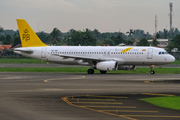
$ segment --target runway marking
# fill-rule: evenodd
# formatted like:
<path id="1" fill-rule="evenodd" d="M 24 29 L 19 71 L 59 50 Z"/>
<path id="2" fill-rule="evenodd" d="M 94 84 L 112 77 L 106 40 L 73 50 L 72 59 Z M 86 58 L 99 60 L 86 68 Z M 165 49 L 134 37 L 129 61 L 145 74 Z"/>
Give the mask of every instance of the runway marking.
<path id="1" fill-rule="evenodd" d="M 74 106 L 82 108 L 89 110 L 90 110 L 102 113 L 111 115 L 120 117 L 125 118 L 131 120 L 139 120 L 137 119 L 131 118 L 124 115 L 118 115 L 116 114 L 103 111 L 94 109 L 81 106 L 75 105 L 74 104 L 71 106 Z"/>
<path id="2" fill-rule="evenodd" d="M 120 113 L 157 113 L 160 111 L 149 111 L 137 110 L 131 108 L 137 108 L 136 106 L 107 106 L 107 105 L 105 106 L 98 106 L 93 105 L 93 106 L 86 105 L 82 105 L 80 104 L 83 103 L 87 104 L 89 103 L 96 104 L 100 104 L 102 105 L 104 103 L 104 104 L 105 105 L 105 103 L 109 103 L 107 102 L 79 102 L 80 101 L 76 102 L 71 102 L 68 100 L 66 100 L 70 98 L 69 97 L 66 97 L 62 98 L 67 104 L 78 107 L 94 111 L 103 113 L 111 115 L 120 117 L 125 118 L 131 120 L 139 120 L 134 118 L 140 117 L 143 118 L 143 117 L 146 118 L 180 118 L 180 116 L 171 116 L 155 115 L 130 115 L 132 114 L 128 115 L 118 115 L 118 111 Z M 141 94 L 149 95 L 166 96 L 173 96 L 175 95 L 165 94 L 159 94 L 147 93 L 143 93 Z M 103 108 L 101 109 L 109 108 L 113 110 L 99 110 L 99 109 Z M 127 108 L 126 109 L 130 108 L 129 110 L 123 110 L 123 108 Z M 71 97 L 71 100 L 77 100 L 76 98 L 72 99 Z M 89 99 L 87 100 L 92 100 L 93 99 Z M 103 99 L 101 100 L 105 100 L 107 99 Z M 114 105 L 116 104 L 115 102 Z M 92 94 L 91 96 L 93 96 Z M 79 97 L 81 97 L 80 95 Z M 95 95 L 94 97 L 96 97 Z M 108 97 L 107 95 L 106 97 Z M 88 99 L 84 99 L 86 100 Z M 94 100 L 96 100 L 95 98 Z M 110 103 L 112 103 L 111 101 Z M 80 105 L 78 105 L 79 103 Z M 113 109 L 114 107 L 114 111 Z M 79 98 L 78 99 L 79 101 Z"/>
<path id="3" fill-rule="evenodd" d="M 103 101 L 101 100 L 106 101 L 117 101 L 114 99 L 83 99 L 79 98 L 81 99 L 77 98 L 68 98 L 68 100 L 78 100 L 76 99 L 83 100 L 93 100 L 97 101 L 95 100 L 100 101 L 98 100 Z"/>
<path id="4" fill-rule="evenodd" d="M 110 102 L 70 102 L 72 103 L 76 103 L 80 104 L 84 103 L 89 104 L 124 104 L 122 103 L 116 103 L 112 102 L 114 103 Z"/>
<path id="5" fill-rule="evenodd" d="M 96 107 L 101 108 L 101 107 L 104 108 L 104 107 L 111 108 L 138 108 L 134 106 L 82 106 L 85 107 L 89 107 L 87 108 L 91 107 L 98 108 Z"/>
<path id="6" fill-rule="evenodd" d="M 156 113 L 159 111 L 140 111 L 136 110 L 138 111 L 135 110 L 99 110 L 91 108 L 88 107 L 100 107 L 98 106 L 81 106 L 73 104 L 64 97 L 61 99 L 63 100 L 69 105 L 82 108 L 89 110 L 95 111 L 97 112 L 104 113 L 110 115 L 116 116 L 124 118 L 131 120 L 137 120 L 139 119 L 131 118 L 132 117 L 138 117 L 153 118 L 180 118 L 180 116 L 170 116 L 154 115 L 120 115 L 112 113 L 109 113 L 111 112 L 114 111 L 112 112 L 117 112 L 115 111 L 120 112 L 140 112 L 144 113 L 142 112 L 152 113 L 156 112 Z M 110 106 L 99 106 L 102 107 L 112 107 Z M 117 108 L 119 106 L 113 106 Z M 121 107 L 120 105 L 119 107 Z M 127 107 L 126 105 L 125 107 Z M 107 111 L 111 111 L 109 112 Z"/>
<path id="7" fill-rule="evenodd" d="M 101 111 L 106 111 L 117 112 L 115 111 L 122 112 L 144 112 L 142 113 L 146 112 L 148 113 L 152 113 L 156 112 L 157 113 L 159 111 L 140 111 L 136 110 L 138 111 L 134 110 L 103 110 Z"/>
<path id="8" fill-rule="evenodd" d="M 164 94 L 159 94 L 147 93 L 142 93 L 142 94 L 146 95 L 150 95 L 163 96 L 174 96 L 176 95 Z"/>
<path id="9" fill-rule="evenodd" d="M 100 97 L 104 98 L 102 97 L 109 98 L 129 98 L 127 97 L 122 97 L 110 96 L 100 96 L 88 95 L 88 97 Z M 87 95 L 86 94 L 86 96 L 87 96 Z"/>
<path id="10" fill-rule="evenodd" d="M 124 115 L 118 115 L 113 113 L 105 112 L 107 111 L 98 110 L 90 108 L 84 107 L 85 106 L 80 106 L 73 104 L 65 98 L 63 96 L 62 100 L 63 100 L 69 105 L 82 108 L 89 110 L 90 110 L 98 112 L 107 114 L 120 117 L 125 118 L 131 120 L 139 120 L 137 119 L 133 119 L 135 118 L 128 117 Z"/>
<path id="11" fill-rule="evenodd" d="M 115 99 L 120 98 L 127 98 L 129 97 L 124 97 L 110 96 L 100 96 L 90 95 L 86 94 L 88 95 L 81 95 L 77 96 L 79 95 L 73 96 L 68 96 L 65 98 L 69 99 L 73 97 L 73 99 L 76 98 L 80 97 L 84 97 L 84 96 L 88 98 L 94 98 L 98 97 L 105 98 L 117 98 Z M 98 90 L 103 90 L 101 89 L 95 89 Z M 107 89 L 106 88 L 106 90 L 107 90 Z M 103 100 L 104 100 L 104 99 L 103 98 Z"/>
<path id="12" fill-rule="evenodd" d="M 144 81 L 144 83 L 150 83 L 150 81 Z"/>
<path id="13" fill-rule="evenodd" d="M 73 79 L 84 79 L 86 77 L 84 76 L 80 76 L 82 77 L 79 77 L 75 78 L 77 77 L 73 78 L 66 78 L 54 79 L 47 79 L 43 81 L 46 83 L 50 81 L 54 81 L 66 79 L 72 80 Z"/>

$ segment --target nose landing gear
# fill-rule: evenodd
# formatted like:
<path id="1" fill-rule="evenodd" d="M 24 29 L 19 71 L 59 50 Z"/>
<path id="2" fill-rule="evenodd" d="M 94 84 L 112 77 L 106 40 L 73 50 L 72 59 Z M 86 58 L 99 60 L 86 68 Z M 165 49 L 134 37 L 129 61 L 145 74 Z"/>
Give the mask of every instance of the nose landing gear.
<path id="1" fill-rule="evenodd" d="M 151 69 L 150 74 L 152 75 L 156 74 L 155 73 L 154 69 L 153 71 L 154 65 L 151 65 L 150 67 Z"/>

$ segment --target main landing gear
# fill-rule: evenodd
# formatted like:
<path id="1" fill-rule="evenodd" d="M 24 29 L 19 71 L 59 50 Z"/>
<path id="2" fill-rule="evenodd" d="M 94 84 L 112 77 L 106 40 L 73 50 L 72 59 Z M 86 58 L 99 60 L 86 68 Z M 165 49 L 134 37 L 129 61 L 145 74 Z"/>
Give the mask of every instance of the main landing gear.
<path id="1" fill-rule="evenodd" d="M 155 73 L 154 69 L 153 71 L 154 65 L 151 65 L 150 67 L 151 69 L 150 74 L 152 75 L 156 74 Z"/>
<path id="2" fill-rule="evenodd" d="M 87 73 L 90 74 L 94 74 L 94 69 L 88 69 Z"/>
<path id="3" fill-rule="evenodd" d="M 102 71 L 100 70 L 101 75 L 102 74 L 106 74 L 107 71 Z"/>
<path id="4" fill-rule="evenodd" d="M 94 69 L 88 69 L 87 73 L 90 74 L 94 74 Z M 102 74 L 106 74 L 107 71 L 102 71 L 100 70 L 101 75 Z"/>

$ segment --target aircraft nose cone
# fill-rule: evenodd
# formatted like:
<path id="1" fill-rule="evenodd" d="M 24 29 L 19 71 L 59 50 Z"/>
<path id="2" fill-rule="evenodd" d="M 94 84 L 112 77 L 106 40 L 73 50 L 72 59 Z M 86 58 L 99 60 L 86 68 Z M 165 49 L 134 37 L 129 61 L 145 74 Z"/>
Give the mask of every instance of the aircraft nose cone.
<path id="1" fill-rule="evenodd" d="M 175 57 L 173 56 L 171 56 L 170 61 L 170 62 L 174 62 L 175 61 Z"/>

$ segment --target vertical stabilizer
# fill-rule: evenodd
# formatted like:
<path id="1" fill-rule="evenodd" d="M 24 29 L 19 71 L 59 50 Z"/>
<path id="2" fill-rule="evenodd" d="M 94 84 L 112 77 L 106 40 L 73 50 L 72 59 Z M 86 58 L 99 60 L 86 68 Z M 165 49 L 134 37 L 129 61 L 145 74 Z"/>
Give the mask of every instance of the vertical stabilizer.
<path id="1" fill-rule="evenodd" d="M 38 47 L 47 46 L 47 45 L 43 43 L 32 29 L 24 19 L 17 19 L 17 23 L 19 30 L 19 32 L 21 40 L 22 47 Z"/>

